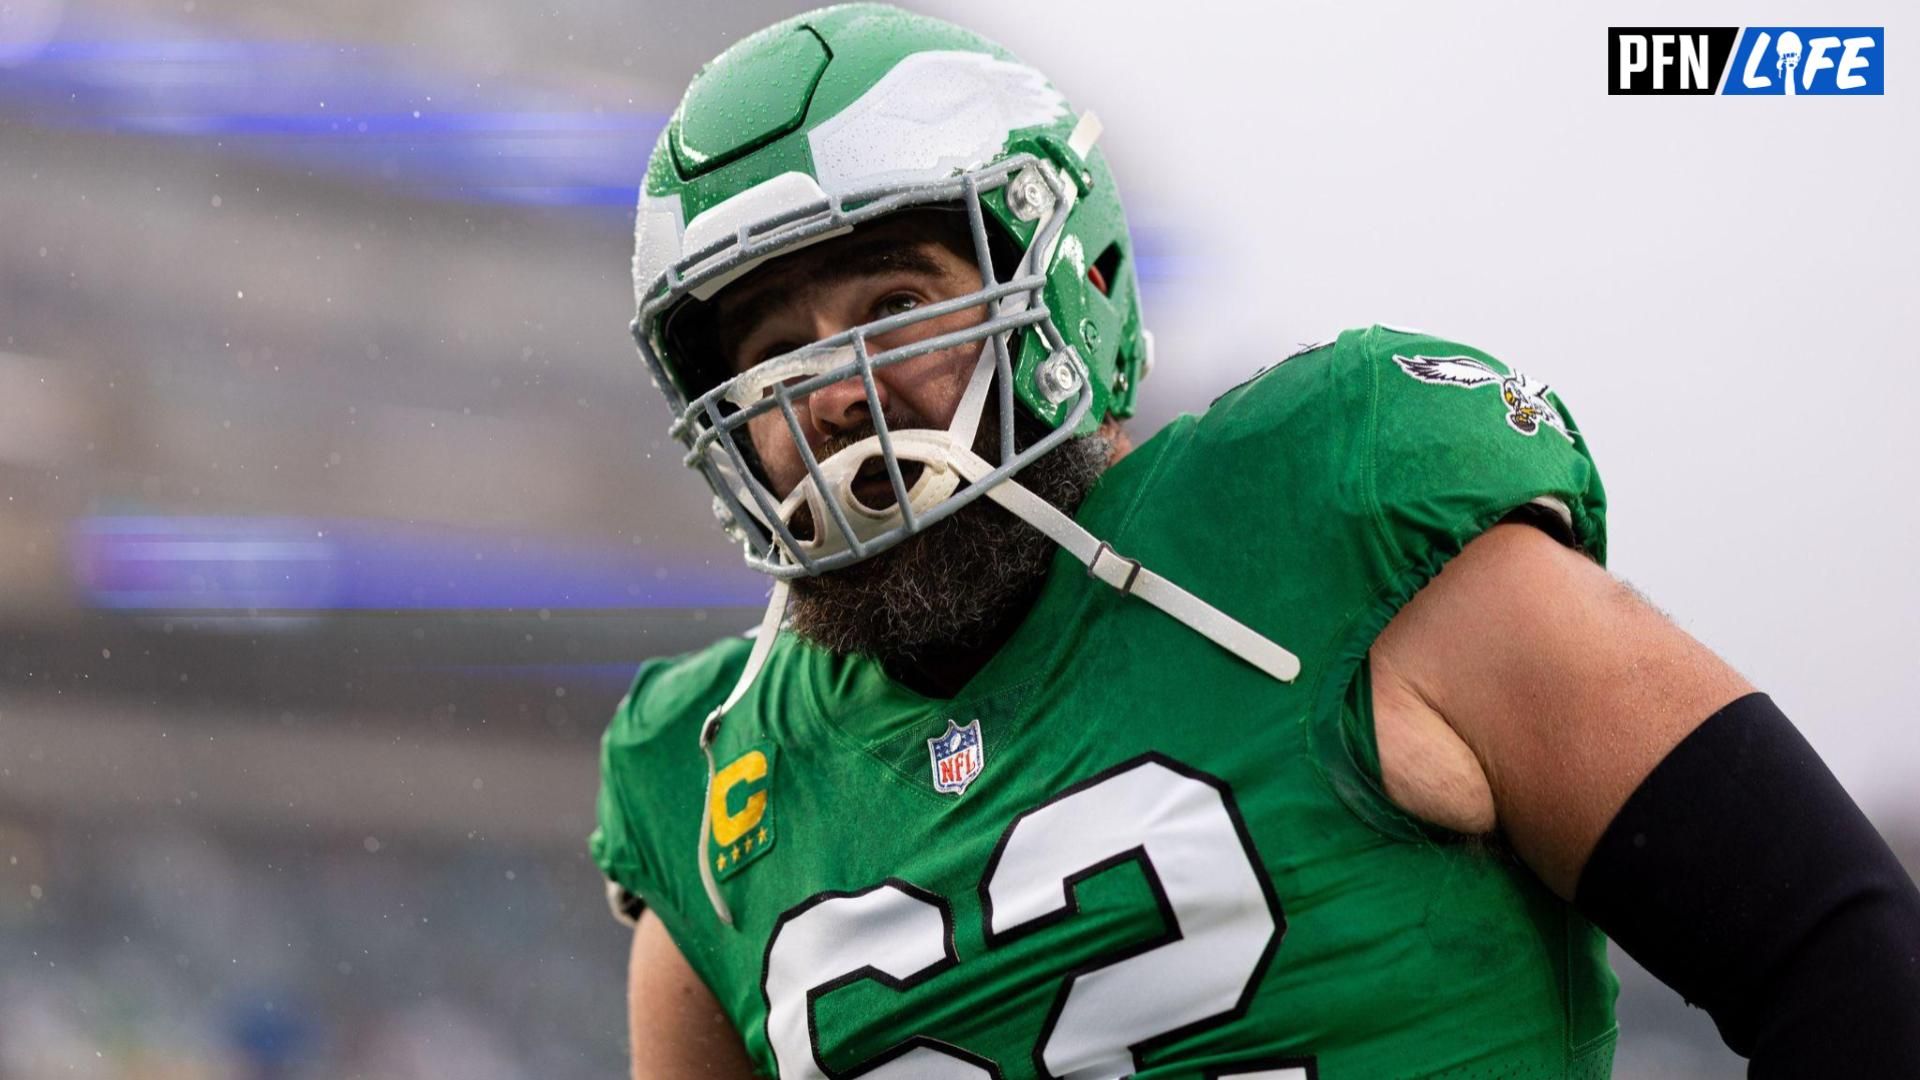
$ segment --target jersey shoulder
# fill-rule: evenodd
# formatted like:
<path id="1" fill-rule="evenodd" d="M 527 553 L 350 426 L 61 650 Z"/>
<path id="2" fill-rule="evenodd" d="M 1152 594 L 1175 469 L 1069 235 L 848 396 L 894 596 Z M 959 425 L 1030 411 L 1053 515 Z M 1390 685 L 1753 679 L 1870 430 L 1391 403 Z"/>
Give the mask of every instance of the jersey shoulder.
<path id="1" fill-rule="evenodd" d="M 1194 426 L 1204 456 L 1225 452 L 1274 483 L 1316 492 L 1322 510 L 1347 511 L 1377 535 L 1382 557 L 1391 563 L 1425 562 L 1436 551 L 1443 559 L 1500 518 L 1526 505 L 1548 510 L 1565 524 L 1568 536 L 1597 558 L 1605 558 L 1604 490 L 1585 438 L 1559 392 L 1532 372 L 1465 343 L 1423 332 L 1378 325 L 1345 331 L 1331 341 L 1302 350 L 1223 395 Z"/>
<path id="2" fill-rule="evenodd" d="M 1547 510 L 1563 527 L 1563 537 L 1604 563 L 1606 549 L 1605 490 L 1585 436 L 1558 390 L 1541 374 L 1553 365 L 1553 357 L 1510 364 L 1476 347 L 1426 333 L 1376 326 L 1365 333 L 1356 352 L 1376 386 L 1371 414 L 1374 504 L 1389 542 L 1409 561 L 1421 561 L 1430 549 L 1449 555 L 1499 520 L 1522 509 Z"/>
<path id="3" fill-rule="evenodd" d="M 628 894 L 654 906 L 681 904 L 656 834 L 665 823 L 678 821 L 684 806 L 700 807 L 706 769 L 697 738 L 704 717 L 723 701 L 741 672 L 753 642 L 747 637 L 730 637 L 696 652 L 678 657 L 646 661 L 638 670 L 627 694 L 621 699 L 602 738 L 596 827 L 589 841 L 590 854 L 610 882 Z"/>
<path id="4" fill-rule="evenodd" d="M 606 743 L 622 749 L 638 749 L 682 735 L 692 742 L 705 715 L 725 697 L 744 666 L 754 640 L 745 635 L 726 637 L 704 648 L 680 656 L 649 660 L 640 665 L 629 689 L 618 704 L 606 734 Z"/>

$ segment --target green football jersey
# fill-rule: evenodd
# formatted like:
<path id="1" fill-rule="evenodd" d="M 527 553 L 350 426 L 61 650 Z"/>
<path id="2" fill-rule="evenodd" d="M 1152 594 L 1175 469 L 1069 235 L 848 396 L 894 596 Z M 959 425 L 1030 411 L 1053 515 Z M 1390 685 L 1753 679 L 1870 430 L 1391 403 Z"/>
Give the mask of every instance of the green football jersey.
<path id="1" fill-rule="evenodd" d="M 1393 614 L 1476 534 L 1528 503 L 1550 508 L 1585 551 L 1604 557 L 1604 492 L 1583 440 L 1555 396 L 1477 349 L 1377 326 L 1294 356 L 1142 443 L 1101 478 L 1077 516 L 1092 533 L 1300 656 L 1300 677 L 1280 684 L 1147 604 L 1098 582 L 1062 551 L 1033 610 L 987 666 L 952 700 L 931 700 L 900 686 L 868 659 L 831 655 L 786 633 L 717 736 L 709 841 L 698 849 L 707 775 L 697 729 L 732 687 L 750 648 L 740 639 L 642 668 L 606 735 L 594 857 L 610 878 L 654 910 L 732 1020 L 760 1071 L 776 1076 L 1261 1078 L 1606 1076 L 1611 1066 L 1615 986 L 1599 933 L 1498 845 L 1422 826 L 1385 798 L 1374 741 L 1366 651 Z M 707 859 L 736 921 L 723 925 L 704 894 L 697 858 Z"/>

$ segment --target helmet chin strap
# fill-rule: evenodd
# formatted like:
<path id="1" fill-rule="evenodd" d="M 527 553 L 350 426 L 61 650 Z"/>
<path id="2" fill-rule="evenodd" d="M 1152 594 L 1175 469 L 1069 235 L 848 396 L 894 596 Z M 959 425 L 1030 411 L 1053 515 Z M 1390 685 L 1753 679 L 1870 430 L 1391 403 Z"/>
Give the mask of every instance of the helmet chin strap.
<path id="1" fill-rule="evenodd" d="M 1149 603 L 1275 680 L 1291 683 L 1302 667 L 1294 654 L 1177 585 L 1118 552 L 1047 501 L 1008 476 L 986 490 L 985 495 L 1039 531 L 1086 565 L 1090 576 L 1121 592 Z M 721 893 L 707 855 L 713 815 L 715 763 L 713 746 L 725 716 L 745 695 L 764 666 L 784 621 L 789 595 L 788 581 L 777 579 L 747 661 L 727 698 L 703 720 L 698 739 L 707 764 L 706 796 L 702 809 L 698 855 L 702 883 L 715 913 L 724 925 L 734 926 L 733 914 Z M 947 431 L 930 433 L 915 449 L 926 454 L 928 467 L 950 470 L 976 484 L 995 467 L 972 451 L 995 368 L 991 350 L 984 349 Z M 858 451 L 861 462 L 870 455 L 865 441 L 831 456 L 828 462 Z M 835 491 L 819 493 L 822 498 L 835 498 L 846 485 L 834 484 Z M 816 511 L 816 528 L 824 531 L 830 523 Z"/>
<path id="2" fill-rule="evenodd" d="M 1121 555 L 1107 542 L 1093 535 L 1062 511 L 1009 477 L 986 491 L 985 495 L 1048 537 L 1087 567 L 1089 575 L 1127 595 L 1137 596 L 1279 682 L 1290 682 L 1299 675 L 1301 663 L 1294 654 L 1134 560 Z M 993 465 L 968 452 L 955 463 L 962 475 L 972 480 L 992 472 Z"/>

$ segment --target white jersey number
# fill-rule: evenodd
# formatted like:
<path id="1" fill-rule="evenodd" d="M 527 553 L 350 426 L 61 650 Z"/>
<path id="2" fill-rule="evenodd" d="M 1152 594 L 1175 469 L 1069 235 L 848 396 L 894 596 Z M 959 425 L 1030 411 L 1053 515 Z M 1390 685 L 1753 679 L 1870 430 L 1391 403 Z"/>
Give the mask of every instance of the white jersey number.
<path id="1" fill-rule="evenodd" d="M 1153 753 L 1077 785 L 1014 820 L 995 848 L 980 883 L 987 947 L 993 948 L 1073 916 L 1078 911 L 1074 890 L 1080 880 L 1128 861 L 1139 861 L 1168 928 L 1166 935 L 1069 972 L 1033 1059 L 1041 1076 L 1087 1080 L 1133 1073 L 1136 1053 L 1150 1044 L 1231 1019 L 1244 1009 L 1284 931 L 1284 919 L 1225 783 Z M 782 1078 L 929 1077 L 939 1080 L 1000 1076 L 997 1064 L 931 1037 L 915 1037 L 844 1074 L 829 1071 L 815 1053 L 812 1002 L 833 989 L 867 977 L 903 990 L 958 964 L 946 901 L 902 881 L 890 881 L 856 894 L 819 894 L 784 914 L 775 928 L 766 964 L 767 1031 Z"/>
<path id="2" fill-rule="evenodd" d="M 784 914 L 775 928 L 764 971 L 764 989 L 768 1003 L 767 1033 L 782 1078 L 858 1076 L 874 1080 L 981 1080 L 1000 1076 L 993 1064 L 927 1037 L 911 1039 L 848 1074 L 830 1073 L 814 1053 L 813 1002 L 821 994 L 867 977 L 902 991 L 953 966 L 957 961 L 952 942 L 951 915 L 944 900 L 902 881 L 890 880 L 860 893 L 822 893 Z"/>

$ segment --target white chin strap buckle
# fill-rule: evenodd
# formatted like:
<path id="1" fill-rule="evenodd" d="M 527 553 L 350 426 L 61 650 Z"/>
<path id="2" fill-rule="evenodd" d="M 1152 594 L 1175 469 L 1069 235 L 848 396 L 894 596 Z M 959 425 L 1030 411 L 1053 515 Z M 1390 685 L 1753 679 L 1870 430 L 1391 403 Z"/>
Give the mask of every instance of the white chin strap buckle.
<path id="1" fill-rule="evenodd" d="M 1124 595 L 1130 595 L 1142 569 L 1141 561 L 1123 556 L 1116 552 L 1107 541 L 1102 540 L 1087 565 L 1087 576 L 1104 582 Z M 1103 562 L 1106 558 L 1125 565 L 1126 569 Z"/>

